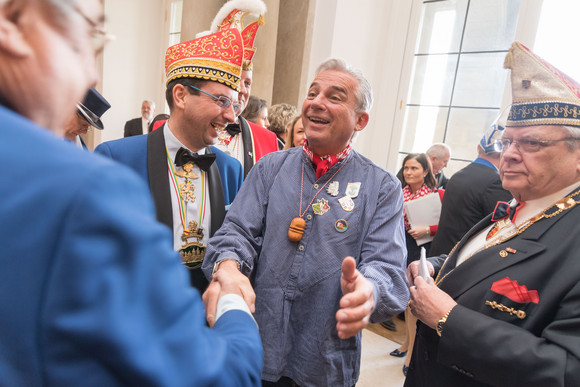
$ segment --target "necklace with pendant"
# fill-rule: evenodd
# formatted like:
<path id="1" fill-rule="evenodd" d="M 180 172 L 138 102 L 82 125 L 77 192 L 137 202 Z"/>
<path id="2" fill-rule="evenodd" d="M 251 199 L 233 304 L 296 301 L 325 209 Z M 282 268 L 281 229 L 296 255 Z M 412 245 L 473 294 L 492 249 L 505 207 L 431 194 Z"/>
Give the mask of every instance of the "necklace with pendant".
<path id="1" fill-rule="evenodd" d="M 306 207 L 304 211 L 302 211 L 303 195 L 304 171 L 305 166 L 303 160 L 302 165 L 301 187 L 300 198 L 300 202 L 299 217 L 293 218 L 289 227 L 288 234 L 289 240 L 292 242 L 299 242 L 302 238 L 305 228 L 305 221 L 303 217 L 314 201 L 318 195 L 326 186 L 338 173 L 343 167 L 346 163 L 346 160 L 338 169 L 315 194 L 310 202 Z M 322 214 L 326 212 L 325 210 Z"/>

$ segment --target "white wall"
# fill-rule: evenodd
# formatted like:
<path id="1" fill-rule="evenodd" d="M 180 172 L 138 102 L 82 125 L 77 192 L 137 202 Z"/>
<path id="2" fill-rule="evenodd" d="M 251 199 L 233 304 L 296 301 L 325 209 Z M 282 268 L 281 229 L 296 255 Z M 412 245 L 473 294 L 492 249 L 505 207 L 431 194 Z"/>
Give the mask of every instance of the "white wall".
<path id="1" fill-rule="evenodd" d="M 106 27 L 107 31 L 116 36 L 116 40 L 112 41 L 106 46 L 103 56 L 103 84 L 102 93 L 112 106 L 103 116 L 103 121 L 105 128 L 101 133 L 101 140 L 106 141 L 123 137 L 123 130 L 125 122 L 130 119 L 140 116 L 141 100 L 148 99 L 155 101 L 157 108 L 157 113 L 163 112 L 164 106 L 164 57 L 168 33 L 167 22 L 159 23 L 160 19 L 168 19 L 159 16 L 164 14 L 164 0 L 109 0 L 105 2 Z"/>
<path id="2" fill-rule="evenodd" d="M 421 0 L 378 0 L 316 0 L 312 50 L 310 57 L 309 76 L 309 83 L 318 64 L 329 57 L 342 57 L 355 67 L 359 68 L 371 84 L 375 97 L 369 124 L 359 135 L 354 146 L 357 151 L 370 158 L 376 163 L 393 171 L 395 169 L 396 155 L 400 141 L 399 124 L 395 125 L 396 112 L 400 105 L 398 99 L 399 89 L 402 82 L 405 90 L 408 82 L 403 82 L 411 70 L 403 71 L 404 56 L 408 33 L 414 44 L 415 33 L 409 30 L 409 22 L 418 23 L 416 9 L 420 10 Z M 394 159 L 388 156 L 394 154 Z"/>

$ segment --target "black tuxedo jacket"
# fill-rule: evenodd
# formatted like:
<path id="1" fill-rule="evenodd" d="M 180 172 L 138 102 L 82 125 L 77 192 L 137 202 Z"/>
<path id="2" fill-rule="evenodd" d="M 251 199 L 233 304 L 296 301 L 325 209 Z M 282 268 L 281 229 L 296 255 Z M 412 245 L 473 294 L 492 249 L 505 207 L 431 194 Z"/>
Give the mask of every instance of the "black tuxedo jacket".
<path id="1" fill-rule="evenodd" d="M 124 129 L 124 137 L 127 137 L 139 135 L 143 134 L 142 125 L 142 119 L 143 118 L 139 117 L 130 120 L 126 122 Z"/>
<path id="2" fill-rule="evenodd" d="M 469 165 L 454 174 L 447 183 L 442 203 L 441 213 L 436 234 L 431 244 L 429 253 L 431 257 L 443 254 L 448 254 L 465 233 L 494 210 L 497 201 L 509 201 L 512 197 L 511 193 L 503 189 L 499 174 L 496 170 L 487 165 L 476 163 L 470 163 Z"/>
<path id="3" fill-rule="evenodd" d="M 444 326 L 442 338 L 434 330 L 419 322 L 412 358 L 405 386 L 580 386 L 580 233 L 580 204 L 560 211 L 553 207 L 547 212 L 549 216 L 538 221 L 510 240 L 477 253 L 456 267 L 458 253 L 470 237 L 491 224 L 491 215 L 480 222 L 465 235 L 447 259 L 443 256 L 431 259 L 437 271 L 439 287 L 451 296 L 458 304 L 451 312 Z M 520 291 L 524 285 L 528 290 L 538 291 L 538 302 L 523 302 L 514 300 L 499 292 L 491 290 L 493 284 L 506 278 L 518 283 Z M 572 197 L 580 203 L 580 193 Z"/>

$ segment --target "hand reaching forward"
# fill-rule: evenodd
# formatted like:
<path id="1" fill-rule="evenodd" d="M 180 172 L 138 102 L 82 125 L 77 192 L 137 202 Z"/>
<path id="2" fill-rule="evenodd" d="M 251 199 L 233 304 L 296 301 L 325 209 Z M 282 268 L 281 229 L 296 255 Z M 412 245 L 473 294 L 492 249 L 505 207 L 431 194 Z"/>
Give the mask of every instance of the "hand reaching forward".
<path id="1" fill-rule="evenodd" d="M 255 294 L 249 279 L 238 270 L 237 265 L 234 260 L 226 260 L 219 266 L 219 270 L 213 275 L 212 280 L 206 290 L 203 294 L 202 298 L 206 311 L 206 317 L 210 327 L 214 325 L 216 320 L 217 306 L 218 301 L 223 295 L 230 294 L 237 294 L 241 296 L 249 307 L 251 313 L 255 313 Z"/>
<path id="2" fill-rule="evenodd" d="M 338 337 L 342 339 L 349 338 L 359 333 L 368 323 L 375 304 L 372 284 L 356 269 L 356 263 L 353 257 L 346 257 L 343 261 L 342 265 L 341 286 L 343 296 L 340 301 L 340 308 L 336 313 Z"/>

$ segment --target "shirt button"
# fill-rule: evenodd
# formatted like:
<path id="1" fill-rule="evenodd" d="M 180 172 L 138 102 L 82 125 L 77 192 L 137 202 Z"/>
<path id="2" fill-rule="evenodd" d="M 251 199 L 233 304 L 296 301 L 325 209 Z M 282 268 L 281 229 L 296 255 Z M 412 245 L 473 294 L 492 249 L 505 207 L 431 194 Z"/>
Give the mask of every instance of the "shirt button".
<path id="1" fill-rule="evenodd" d="M 301 245 L 298 247 L 299 251 L 304 251 L 304 247 L 305 246 Z"/>
<path id="2" fill-rule="evenodd" d="M 313 185 L 314 189 L 318 189 L 319 188 L 319 184 L 314 184 L 314 187 Z"/>
<path id="3" fill-rule="evenodd" d="M 312 219 L 312 215 L 310 214 L 309 214 L 306 216 L 307 220 L 311 220 Z"/>

